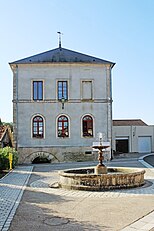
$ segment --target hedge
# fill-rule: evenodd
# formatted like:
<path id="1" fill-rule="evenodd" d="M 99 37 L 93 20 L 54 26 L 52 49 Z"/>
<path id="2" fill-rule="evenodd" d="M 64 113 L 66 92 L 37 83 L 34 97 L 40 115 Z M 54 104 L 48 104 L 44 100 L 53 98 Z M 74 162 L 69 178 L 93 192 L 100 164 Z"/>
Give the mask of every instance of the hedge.
<path id="1" fill-rule="evenodd" d="M 17 151 L 14 151 L 16 150 L 10 147 L 6 147 L 4 148 L 0 148 L 0 171 L 4 170 L 8 170 L 10 168 L 9 161 L 9 153 L 12 153 L 13 154 L 13 158 L 12 167 L 14 168 L 18 161 L 18 156 Z"/>

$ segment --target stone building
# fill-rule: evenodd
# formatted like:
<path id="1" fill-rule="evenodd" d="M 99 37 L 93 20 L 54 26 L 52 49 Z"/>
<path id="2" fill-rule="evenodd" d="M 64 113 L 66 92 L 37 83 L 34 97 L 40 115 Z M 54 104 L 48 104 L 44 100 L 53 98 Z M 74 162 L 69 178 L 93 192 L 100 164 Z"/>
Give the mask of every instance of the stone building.
<path id="1" fill-rule="evenodd" d="M 91 144 L 96 141 L 98 132 L 102 132 L 106 141 L 112 141 L 112 89 L 111 72 L 115 63 L 87 55 L 63 48 L 59 44 L 59 47 L 55 49 L 10 63 L 10 66 L 13 72 L 13 112 L 14 134 L 14 144 L 19 153 L 19 163 L 30 163 L 39 156 L 48 158 L 51 162 L 62 161 L 80 160 L 93 158 Z"/>

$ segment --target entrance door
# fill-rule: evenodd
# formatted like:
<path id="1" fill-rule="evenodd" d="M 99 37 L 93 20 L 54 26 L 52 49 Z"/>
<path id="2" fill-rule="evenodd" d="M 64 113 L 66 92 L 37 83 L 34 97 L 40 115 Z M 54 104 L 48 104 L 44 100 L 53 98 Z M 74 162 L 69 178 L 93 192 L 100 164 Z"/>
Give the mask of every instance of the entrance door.
<path id="1" fill-rule="evenodd" d="M 116 152 L 119 153 L 128 153 L 129 151 L 129 147 L 128 149 L 129 145 L 128 138 L 120 138 L 118 139 L 117 137 L 116 142 Z"/>
<path id="2" fill-rule="evenodd" d="M 145 137 L 138 137 L 138 152 L 141 153 L 151 153 L 151 137 L 149 136 Z"/>

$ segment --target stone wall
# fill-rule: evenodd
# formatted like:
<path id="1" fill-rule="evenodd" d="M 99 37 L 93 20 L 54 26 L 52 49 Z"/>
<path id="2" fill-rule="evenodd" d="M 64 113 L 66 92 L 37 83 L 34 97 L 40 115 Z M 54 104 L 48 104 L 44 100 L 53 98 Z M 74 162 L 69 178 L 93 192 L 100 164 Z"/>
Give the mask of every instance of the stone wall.
<path id="1" fill-rule="evenodd" d="M 46 158 L 52 162 L 50 163 L 67 162 L 71 162 L 76 161 L 74 162 L 83 161 L 89 161 L 96 160 L 97 158 L 97 153 L 95 153 L 93 154 L 91 149 L 89 148 L 91 147 L 57 147 L 39 148 L 20 148 L 22 147 L 18 148 L 19 158 L 19 164 L 28 163 L 32 163 L 32 162 L 35 158 L 40 157 Z M 85 153 L 88 152 L 88 154 Z M 90 153 L 91 151 L 91 155 Z"/>

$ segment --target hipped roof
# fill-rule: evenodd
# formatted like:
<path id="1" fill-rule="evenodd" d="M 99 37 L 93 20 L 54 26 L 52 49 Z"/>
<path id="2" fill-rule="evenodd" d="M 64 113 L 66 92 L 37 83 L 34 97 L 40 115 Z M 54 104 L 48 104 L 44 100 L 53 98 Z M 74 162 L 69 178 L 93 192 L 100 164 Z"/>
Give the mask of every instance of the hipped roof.
<path id="1" fill-rule="evenodd" d="M 27 64 L 46 63 L 57 63 L 62 62 L 62 63 L 66 62 L 77 63 L 77 62 L 82 63 L 88 63 L 105 64 L 109 64 L 112 68 L 115 64 L 115 63 L 105 60 L 91 56 L 74 51 L 60 47 L 55 49 L 54 49 L 38 54 L 22 59 L 9 63 L 11 64 Z"/>

